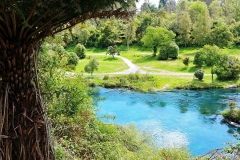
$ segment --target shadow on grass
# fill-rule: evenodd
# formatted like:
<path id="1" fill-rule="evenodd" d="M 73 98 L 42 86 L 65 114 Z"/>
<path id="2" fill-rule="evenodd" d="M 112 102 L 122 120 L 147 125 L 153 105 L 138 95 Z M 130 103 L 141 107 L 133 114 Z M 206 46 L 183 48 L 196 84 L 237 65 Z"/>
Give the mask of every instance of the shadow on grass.
<path id="1" fill-rule="evenodd" d="M 137 63 L 143 63 L 153 61 L 159 61 L 155 58 L 157 57 L 149 56 L 135 56 L 138 57 L 135 61 Z"/>
<path id="2" fill-rule="evenodd" d="M 102 60 L 105 61 L 117 61 L 118 59 L 114 57 L 106 57 Z"/>
<path id="3" fill-rule="evenodd" d="M 91 52 L 96 53 L 106 52 L 106 49 L 92 48 L 88 48 L 87 51 Z"/>

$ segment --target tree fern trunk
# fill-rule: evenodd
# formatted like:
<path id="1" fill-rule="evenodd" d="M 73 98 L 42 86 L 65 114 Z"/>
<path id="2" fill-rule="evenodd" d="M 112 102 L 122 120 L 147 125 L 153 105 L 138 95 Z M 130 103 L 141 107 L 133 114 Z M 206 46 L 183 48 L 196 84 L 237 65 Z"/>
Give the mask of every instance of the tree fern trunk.
<path id="1" fill-rule="evenodd" d="M 45 110 L 38 85 L 36 67 L 36 58 L 38 53 L 39 45 L 26 44 L 10 43 L 6 43 L 6 46 L 0 48 L 0 68 L 2 80 L 0 95 L 0 159 L 12 160 L 22 159 L 20 160 L 49 159 L 54 159 L 54 155 L 52 149 L 52 145 L 50 141 L 50 137 L 48 123 L 45 114 Z"/>

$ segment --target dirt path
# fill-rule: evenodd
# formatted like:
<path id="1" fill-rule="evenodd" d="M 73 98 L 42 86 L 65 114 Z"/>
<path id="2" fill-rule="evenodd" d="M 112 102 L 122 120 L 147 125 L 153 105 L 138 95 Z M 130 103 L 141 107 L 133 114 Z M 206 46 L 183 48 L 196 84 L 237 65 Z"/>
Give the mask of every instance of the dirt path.
<path id="1" fill-rule="evenodd" d="M 191 76 L 192 78 L 193 74 L 191 73 L 185 73 L 171 72 L 167 71 L 153 72 L 147 72 L 143 70 L 138 66 L 134 64 L 128 59 L 121 56 L 114 56 L 121 59 L 129 66 L 129 69 L 125 70 L 121 72 L 105 73 L 102 74 L 127 74 L 139 72 L 137 73 L 142 74 L 146 74 L 157 75 L 161 75 L 178 76 Z M 205 76 L 211 76 L 211 74 L 205 74 Z"/>

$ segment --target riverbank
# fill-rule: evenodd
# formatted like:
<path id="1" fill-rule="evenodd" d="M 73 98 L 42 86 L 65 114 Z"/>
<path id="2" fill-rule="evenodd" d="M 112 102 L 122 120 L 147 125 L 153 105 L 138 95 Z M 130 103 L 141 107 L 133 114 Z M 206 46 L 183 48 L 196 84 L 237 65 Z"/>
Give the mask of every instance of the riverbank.
<path id="1" fill-rule="evenodd" d="M 175 89 L 185 89 L 192 90 L 205 89 L 228 88 L 236 88 L 240 87 L 240 82 L 239 80 L 227 81 L 220 81 L 215 77 L 213 84 L 210 76 L 205 76 L 203 81 L 200 81 L 192 76 L 183 76 L 163 75 L 159 75 L 141 74 L 137 72 L 135 74 L 131 73 L 126 75 L 99 75 L 95 76 L 92 78 L 87 76 L 85 77 L 87 80 L 90 86 L 100 86 L 106 88 L 123 88 L 131 90 L 144 92 L 155 91 L 163 91 Z"/>

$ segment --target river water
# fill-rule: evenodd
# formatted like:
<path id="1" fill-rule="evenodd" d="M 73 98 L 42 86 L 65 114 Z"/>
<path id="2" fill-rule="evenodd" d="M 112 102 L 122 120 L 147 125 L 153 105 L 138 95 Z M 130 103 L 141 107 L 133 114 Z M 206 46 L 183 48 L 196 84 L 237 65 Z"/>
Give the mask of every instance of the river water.
<path id="1" fill-rule="evenodd" d="M 204 154 L 213 149 L 225 147 L 224 143 L 229 142 L 235 142 L 236 140 L 233 136 L 234 133 L 238 132 L 238 129 L 230 126 L 222 122 L 223 117 L 219 115 L 223 110 L 229 108 L 228 104 L 232 101 L 235 101 L 239 107 L 240 105 L 240 89 L 216 90 L 199 90 L 195 91 L 191 90 L 178 90 L 161 92 L 143 93 L 120 89 L 111 89 L 99 88 L 98 96 L 106 98 L 104 101 L 100 101 L 96 107 L 100 110 L 96 114 L 100 117 L 106 115 L 116 116 L 115 120 L 103 119 L 104 121 L 108 122 L 110 121 L 119 125 L 126 125 L 133 123 L 140 129 L 148 132 L 152 134 L 158 146 L 163 147 L 172 146 L 176 147 L 184 145 L 188 147 L 193 156 Z"/>

